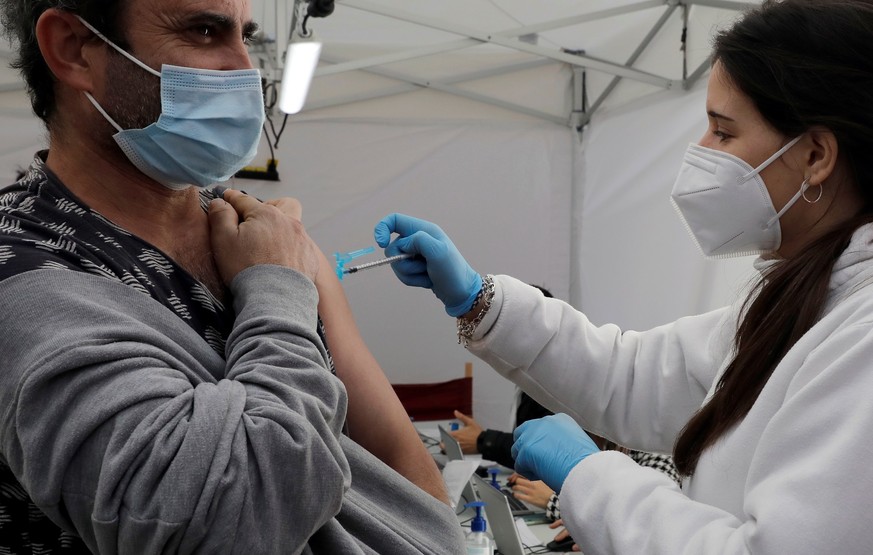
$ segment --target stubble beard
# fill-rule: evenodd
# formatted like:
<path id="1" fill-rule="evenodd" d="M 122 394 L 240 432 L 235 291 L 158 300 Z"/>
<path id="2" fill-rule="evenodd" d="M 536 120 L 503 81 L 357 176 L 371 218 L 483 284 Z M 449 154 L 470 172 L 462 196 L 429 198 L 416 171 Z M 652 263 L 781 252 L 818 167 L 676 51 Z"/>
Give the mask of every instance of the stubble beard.
<path id="1" fill-rule="evenodd" d="M 110 60 L 105 78 L 107 83 L 105 99 L 100 103 L 104 110 L 124 130 L 144 128 L 156 122 L 161 114 L 161 99 L 160 78 L 151 74 L 120 54 L 110 49 Z M 124 156 L 112 137 L 116 132 L 115 128 L 106 138 L 106 146 Z"/>

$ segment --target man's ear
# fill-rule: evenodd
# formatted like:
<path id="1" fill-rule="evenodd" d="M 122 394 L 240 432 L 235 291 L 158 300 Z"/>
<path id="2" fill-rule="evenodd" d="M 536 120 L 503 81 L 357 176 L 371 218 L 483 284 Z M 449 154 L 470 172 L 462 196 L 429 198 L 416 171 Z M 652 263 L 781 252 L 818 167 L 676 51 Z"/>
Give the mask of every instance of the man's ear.
<path id="1" fill-rule="evenodd" d="M 50 70 L 59 82 L 74 89 L 89 92 L 94 90 L 95 68 L 95 49 L 102 46 L 94 41 L 97 37 L 80 22 L 75 14 L 62 10 L 51 8 L 42 13 L 36 24 L 36 36 L 41 53 Z"/>

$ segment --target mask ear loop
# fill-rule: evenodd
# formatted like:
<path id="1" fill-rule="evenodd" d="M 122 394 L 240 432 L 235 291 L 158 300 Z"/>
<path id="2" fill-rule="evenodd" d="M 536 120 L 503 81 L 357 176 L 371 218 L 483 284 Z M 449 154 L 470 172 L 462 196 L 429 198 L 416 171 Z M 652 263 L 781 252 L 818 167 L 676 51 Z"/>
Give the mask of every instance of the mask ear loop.
<path id="1" fill-rule="evenodd" d="M 808 184 L 808 177 L 804 182 L 804 186 L 802 186 L 802 197 L 806 202 L 810 204 L 814 204 L 821 200 L 823 192 L 823 184 L 816 185 L 818 188 L 818 196 L 814 199 L 807 198 L 806 192 L 809 188 L 813 186 Z"/>
<path id="2" fill-rule="evenodd" d="M 802 183 L 798 191 L 794 195 L 783 207 L 778 213 L 769 220 L 763 229 L 767 229 L 773 225 L 786 212 L 802 197 L 806 200 L 805 193 L 810 185 L 807 177 Z M 820 189 L 818 198 L 813 201 L 807 200 L 807 202 L 817 202 L 821 197 L 821 189 Z"/>
<path id="3" fill-rule="evenodd" d="M 120 47 L 110 40 L 103 34 L 79 15 L 76 15 L 79 21 L 89 30 L 111 47 L 134 63 L 150 73 L 158 77 L 161 77 L 161 72 L 150 67 Z"/>
<path id="4" fill-rule="evenodd" d="M 123 130 L 114 119 L 110 117 L 108 113 L 103 109 L 92 95 L 88 91 L 83 91 L 86 97 L 96 109 L 120 134 Z"/>

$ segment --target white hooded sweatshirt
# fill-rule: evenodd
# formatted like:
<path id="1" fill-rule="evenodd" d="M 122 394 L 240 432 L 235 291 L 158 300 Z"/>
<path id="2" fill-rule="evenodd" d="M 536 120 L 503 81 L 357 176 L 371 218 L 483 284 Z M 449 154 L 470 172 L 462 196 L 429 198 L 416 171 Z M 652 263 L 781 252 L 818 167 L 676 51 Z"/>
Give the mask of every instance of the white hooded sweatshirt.
<path id="1" fill-rule="evenodd" d="M 563 521 L 586 555 L 603 554 L 850 554 L 873 553 L 873 264 L 873 225 L 860 229 L 835 265 L 823 316 L 782 359 L 747 416 L 701 456 L 694 475 L 680 488 L 660 472 L 640 467 L 623 454 L 608 451 L 587 457 L 571 471 L 560 493 Z M 721 372 L 731 359 L 740 303 L 642 332 L 624 332 L 612 325 L 595 327 L 583 314 L 557 299 L 545 299 L 538 291 L 510 277 L 497 276 L 494 303 L 468 348 L 551 410 L 568 413 L 586 429 L 634 449 L 669 453 L 683 426 L 711 394 Z"/>

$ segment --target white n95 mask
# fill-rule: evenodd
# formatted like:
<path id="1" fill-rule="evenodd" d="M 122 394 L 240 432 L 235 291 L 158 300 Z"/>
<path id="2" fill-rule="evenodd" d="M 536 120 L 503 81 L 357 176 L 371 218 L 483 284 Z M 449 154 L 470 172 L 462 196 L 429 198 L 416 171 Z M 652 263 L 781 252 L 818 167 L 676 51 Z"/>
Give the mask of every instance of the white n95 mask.
<path id="1" fill-rule="evenodd" d="M 727 257 L 758 254 L 777 250 L 781 243 L 781 231 L 779 219 L 803 194 L 809 185 L 805 180 L 799 190 L 777 214 L 760 172 L 792 147 L 802 137 L 798 135 L 755 169 L 735 155 L 694 144 L 689 145 L 671 193 L 673 203 L 703 254 L 708 257 Z"/>
<path id="2" fill-rule="evenodd" d="M 161 72 L 157 72 L 113 43 L 80 17 L 81 22 L 109 45 L 145 70 L 159 77 L 161 90 L 161 114 L 156 122 L 144 128 L 123 130 L 87 91 L 86 96 L 107 121 L 118 131 L 113 137 L 125 155 L 140 171 L 168 188 L 178 190 L 194 185 L 201 187 L 227 180 L 251 161 L 256 154 L 265 117 L 260 72 L 256 69 L 225 71 L 162 65 Z"/>

